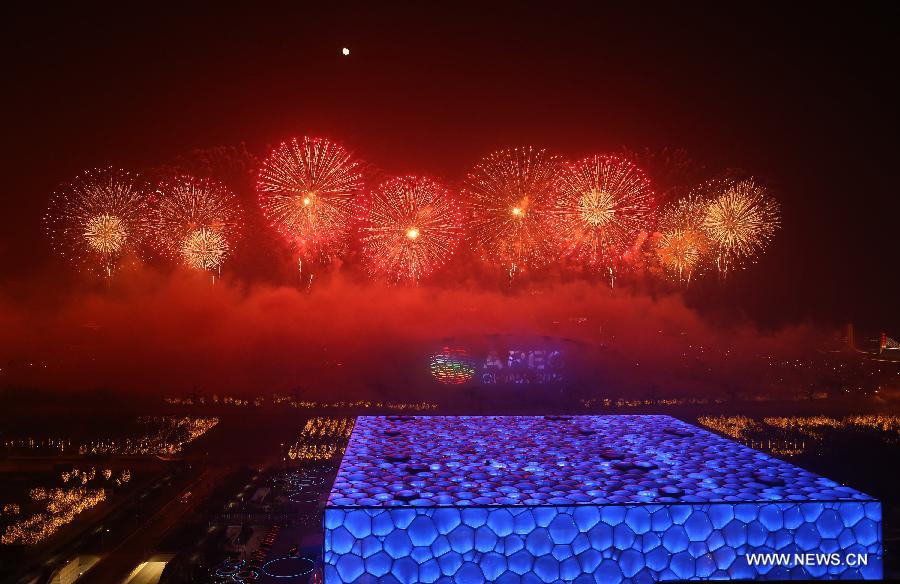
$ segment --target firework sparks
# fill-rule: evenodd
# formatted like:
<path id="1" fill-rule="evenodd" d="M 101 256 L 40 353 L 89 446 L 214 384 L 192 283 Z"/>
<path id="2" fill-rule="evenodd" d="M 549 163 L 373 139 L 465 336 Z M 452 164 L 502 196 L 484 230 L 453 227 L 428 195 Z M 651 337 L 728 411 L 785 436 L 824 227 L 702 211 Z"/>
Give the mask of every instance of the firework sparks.
<path id="1" fill-rule="evenodd" d="M 195 269 L 212 270 L 219 268 L 228 253 L 229 247 L 227 240 L 219 233 L 207 228 L 200 228 L 187 235 L 182 246 L 181 253 L 184 263 Z"/>
<path id="2" fill-rule="evenodd" d="M 369 197 L 362 214 L 361 240 L 363 245 L 363 252 L 370 270 L 374 275 L 386 277 L 393 281 L 418 281 L 445 263 L 452 255 L 462 234 L 462 214 L 456 202 L 447 189 L 430 179 L 408 176 L 388 180 L 373 191 Z"/>
<path id="3" fill-rule="evenodd" d="M 715 193 L 708 206 L 703 222 L 703 227 L 712 244 L 720 273 L 724 275 L 731 269 L 752 261 L 765 248 L 779 224 L 779 211 L 777 202 L 766 194 L 766 190 L 751 179 L 737 182 L 731 181 L 712 183 L 706 186 Z"/>
<path id="4" fill-rule="evenodd" d="M 65 184 L 53 196 L 45 220 L 51 243 L 64 258 L 80 264 L 90 271 L 99 270 L 109 276 L 125 254 L 137 252 L 148 231 L 147 189 L 135 175 L 122 170 L 109 168 L 86 171 L 70 183 Z"/>
<path id="5" fill-rule="evenodd" d="M 127 232 L 122 220 L 117 216 L 105 213 L 90 218 L 87 223 L 84 234 L 87 244 L 97 252 L 104 255 L 113 255 L 119 253 L 127 240 Z"/>
<path id="6" fill-rule="evenodd" d="M 273 150 L 261 168 L 257 186 L 259 203 L 266 218 L 278 232 L 296 247 L 301 260 L 330 260 L 345 251 L 356 197 L 362 192 L 363 182 L 360 164 L 343 147 L 325 139 L 303 137 L 283 143 Z"/>
<path id="7" fill-rule="evenodd" d="M 468 175 L 465 182 L 464 195 L 472 209 L 472 227 L 476 248 L 486 260 L 502 265 L 512 277 L 519 272 L 544 265 L 553 258 L 553 248 L 547 233 L 547 212 L 550 201 L 550 192 L 562 166 L 561 159 L 547 154 L 545 150 L 526 147 L 498 151 L 481 160 Z"/>
<path id="8" fill-rule="evenodd" d="M 690 195 L 666 207 L 661 214 L 656 245 L 657 258 L 666 274 L 678 281 L 690 282 L 691 278 L 702 268 L 708 256 L 710 245 L 703 224 L 709 203 L 696 195 Z"/>
<path id="9" fill-rule="evenodd" d="M 222 184 L 211 180 L 182 176 L 167 182 L 160 183 L 158 191 L 159 199 L 155 216 L 155 225 L 158 239 L 164 253 L 175 259 L 179 259 L 191 268 L 212 270 L 220 268 L 230 249 L 230 242 L 237 238 L 240 228 L 241 210 L 234 195 Z"/>
<path id="10" fill-rule="evenodd" d="M 643 171 L 627 160 L 616 156 L 594 155 L 569 166 L 561 175 L 557 185 L 553 213 L 554 229 L 564 253 L 595 268 L 605 267 L 611 272 L 652 223 L 655 211 L 653 195 L 649 181 Z"/>

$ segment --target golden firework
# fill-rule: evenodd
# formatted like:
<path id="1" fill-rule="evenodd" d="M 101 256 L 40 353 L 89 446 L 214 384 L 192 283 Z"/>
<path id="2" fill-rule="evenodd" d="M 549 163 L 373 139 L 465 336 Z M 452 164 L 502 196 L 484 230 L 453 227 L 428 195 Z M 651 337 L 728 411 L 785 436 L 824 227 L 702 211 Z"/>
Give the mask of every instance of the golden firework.
<path id="1" fill-rule="evenodd" d="M 185 176 L 181 176 L 158 184 L 158 201 L 154 218 L 157 239 L 164 253 L 173 259 L 180 260 L 190 268 L 209 270 L 219 269 L 231 249 L 233 241 L 239 236 L 241 224 L 241 210 L 233 193 L 222 184 L 216 181 Z"/>
<path id="2" fill-rule="evenodd" d="M 84 236 L 88 245 L 99 253 L 109 255 L 118 254 L 127 240 L 127 233 L 122 221 L 119 217 L 105 213 L 88 218 Z"/>
<path id="3" fill-rule="evenodd" d="M 553 231 L 564 254 L 595 268 L 606 268 L 611 274 L 624 257 L 646 233 L 654 219 L 655 205 L 650 183 L 644 172 L 628 160 L 618 156 L 593 155 L 567 167 L 555 185 L 555 198 L 552 215 Z"/>
<path id="4" fill-rule="evenodd" d="M 712 244 L 719 270 L 724 275 L 731 269 L 753 261 L 765 248 L 779 225 L 779 208 L 777 202 L 766 194 L 766 189 L 751 179 L 740 181 L 724 181 L 712 184 L 714 194 L 711 198 L 704 217 L 703 227 Z"/>
<path id="5" fill-rule="evenodd" d="M 45 220 L 50 241 L 61 256 L 78 264 L 90 271 L 111 275 L 124 256 L 140 254 L 142 244 L 148 233 L 148 189 L 138 177 L 124 170 L 108 168 L 85 171 L 69 183 L 65 184 L 53 195 Z"/>
<path id="6" fill-rule="evenodd" d="M 227 240 L 218 232 L 205 228 L 201 228 L 188 234 L 182 246 L 181 254 L 185 264 L 195 269 L 214 270 L 219 268 L 227 255 L 229 248 Z"/>

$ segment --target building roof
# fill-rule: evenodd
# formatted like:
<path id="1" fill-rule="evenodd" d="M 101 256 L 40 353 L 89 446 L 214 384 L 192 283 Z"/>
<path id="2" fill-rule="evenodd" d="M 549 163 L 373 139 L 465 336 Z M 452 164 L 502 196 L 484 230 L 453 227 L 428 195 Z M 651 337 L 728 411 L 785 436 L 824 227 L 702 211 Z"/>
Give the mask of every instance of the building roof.
<path id="1" fill-rule="evenodd" d="M 805 501 L 869 501 L 874 499 L 860 492 L 733 441 L 665 415 L 610 415 L 602 416 L 397 416 L 358 418 L 328 500 L 328 507 L 605 505 L 620 504 Z"/>

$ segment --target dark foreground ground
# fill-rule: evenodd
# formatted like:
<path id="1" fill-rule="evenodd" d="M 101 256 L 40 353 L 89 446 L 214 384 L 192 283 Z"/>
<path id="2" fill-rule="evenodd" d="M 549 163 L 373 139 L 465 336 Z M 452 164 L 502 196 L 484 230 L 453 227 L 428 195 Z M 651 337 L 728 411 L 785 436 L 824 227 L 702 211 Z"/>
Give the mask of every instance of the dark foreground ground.
<path id="1" fill-rule="evenodd" d="M 47 582 L 54 572 L 78 555 L 96 558 L 78 582 L 138 584 L 227 581 L 215 576 L 216 570 L 228 572 L 227 558 L 243 558 L 260 566 L 273 559 L 289 556 L 317 561 L 321 539 L 321 508 L 336 470 L 344 435 L 312 436 L 303 432 L 308 420 L 351 418 L 356 415 L 398 413 L 399 404 L 378 404 L 281 406 L 225 403 L 166 404 L 155 401 L 114 408 L 83 400 L 79 408 L 61 402 L 32 403 L 18 413 L 16 422 L 5 420 L 4 428 L 13 433 L 24 416 L 31 415 L 30 431 L 36 435 L 62 425 L 61 419 L 80 419 L 83 431 L 140 414 L 217 417 L 220 423 L 177 455 L 163 460 L 156 456 L 109 457 L 92 463 L 103 466 L 126 465 L 134 470 L 135 483 L 74 520 L 49 539 L 33 547 L 0 546 L 0 577 L 4 583 Z M 859 489 L 883 500 L 886 578 L 900 578 L 900 491 L 896 487 L 893 469 L 900 468 L 900 433 L 868 427 L 828 428 L 811 432 L 800 426 L 785 430 L 761 422 L 768 416 L 790 417 L 829 416 L 836 419 L 852 414 L 898 414 L 894 405 L 869 399 L 839 399 L 755 402 L 735 400 L 701 403 L 646 403 L 569 400 L 563 395 L 546 395 L 541 399 L 511 399 L 511 395 L 473 393 L 456 402 L 413 407 L 409 414 L 543 414 L 664 413 L 696 424 L 701 416 L 745 416 L 758 424 L 741 440 L 793 463 Z M 60 462 L 84 466 L 92 460 L 49 456 L 7 456 L 0 463 L 5 486 L 42 468 L 59 469 Z M 314 582 L 315 572 L 293 578 L 270 578 L 262 574 L 258 581 L 288 583 Z M 291 447 L 314 446 L 310 456 L 291 458 Z M 281 564 L 284 569 L 304 571 L 307 564 L 298 558 Z"/>

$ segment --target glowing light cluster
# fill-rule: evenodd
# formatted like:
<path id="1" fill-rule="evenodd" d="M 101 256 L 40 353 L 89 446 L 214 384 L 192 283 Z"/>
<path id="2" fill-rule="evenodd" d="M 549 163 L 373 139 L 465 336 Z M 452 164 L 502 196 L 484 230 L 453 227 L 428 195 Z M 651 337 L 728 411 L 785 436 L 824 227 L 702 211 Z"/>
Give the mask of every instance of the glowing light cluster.
<path id="1" fill-rule="evenodd" d="M 84 443 L 78 446 L 78 454 L 131 454 L 156 455 L 175 454 L 218 424 L 218 418 L 201 418 L 168 416 L 140 417 L 138 423 L 147 428 L 146 434 L 136 438 L 126 437 L 122 439 L 102 439 Z"/>
<path id="2" fill-rule="evenodd" d="M 557 182 L 553 213 L 554 232 L 565 255 L 570 255 L 592 267 L 613 270 L 646 232 L 651 228 L 654 219 L 655 205 L 650 182 L 645 173 L 628 160 L 617 156 L 593 155 L 568 166 L 561 174 Z"/>
<path id="3" fill-rule="evenodd" d="M 158 184 L 158 198 L 154 218 L 154 225 L 157 239 L 164 253 L 194 269 L 219 270 L 230 249 L 230 245 L 239 235 L 241 227 L 241 209 L 234 194 L 223 184 L 210 179 L 199 179 L 188 176 L 181 176 Z"/>
<path id="4" fill-rule="evenodd" d="M 143 416 L 136 419 L 139 430 L 133 435 L 111 436 L 102 429 L 98 429 L 101 437 L 93 437 L 80 440 L 66 439 L 38 439 L 26 436 L 10 436 L 0 444 L 13 452 L 39 450 L 48 448 L 55 452 L 62 452 L 81 455 L 96 454 L 129 455 L 162 455 L 178 453 L 188 444 L 206 433 L 218 424 L 218 417 L 168 416 Z"/>
<path id="5" fill-rule="evenodd" d="M 271 404 L 276 406 L 315 410 L 324 409 L 340 410 L 345 409 L 355 410 L 356 409 L 400 411 L 432 411 L 437 409 L 437 404 L 433 402 L 404 402 L 363 400 L 343 401 L 321 401 L 299 399 L 295 396 L 275 393 L 272 397 Z M 231 396 L 225 396 L 220 399 L 213 394 L 212 403 L 234 406 L 249 406 L 260 407 L 266 403 L 266 398 L 258 396 L 252 400 L 235 398 Z M 171 396 L 163 398 L 163 402 L 174 405 L 201 406 L 207 403 L 206 398 L 202 396 L 180 397 Z M 22 440 L 9 440 L 4 443 L 8 446 L 21 446 Z M 48 441 L 50 446 L 62 448 L 54 441 Z"/>
<path id="6" fill-rule="evenodd" d="M 856 428 L 872 430 L 889 434 L 893 438 L 900 436 L 900 416 L 883 414 L 876 414 L 872 415 L 856 415 L 839 418 L 821 415 L 807 416 L 773 417 L 766 417 L 762 420 L 767 424 L 781 429 L 795 431 L 807 436 L 820 439 L 824 436 L 824 432 L 829 429 L 839 429 Z"/>
<path id="7" fill-rule="evenodd" d="M 148 234 L 148 219 L 147 186 L 135 175 L 123 170 L 107 168 L 86 171 L 69 183 L 64 184 L 52 197 L 45 219 L 45 223 L 51 243 L 60 255 L 88 270 L 102 273 L 108 276 L 115 270 L 122 258 L 129 254 L 139 255 L 141 246 Z"/>
<path id="8" fill-rule="evenodd" d="M 71 471 L 64 471 L 60 473 L 60 478 L 63 483 L 67 483 L 71 480 L 75 480 L 84 483 L 86 483 L 92 480 L 96 477 L 96 468 L 93 467 L 85 472 L 76 468 Z"/>
<path id="9" fill-rule="evenodd" d="M 423 177 L 406 176 L 390 179 L 373 190 L 368 196 L 362 211 L 360 236 L 367 265 L 371 273 L 392 281 L 417 281 L 427 276 L 444 264 L 452 255 L 462 235 L 462 214 L 457 203 L 448 190 L 437 182 Z"/>
<path id="10" fill-rule="evenodd" d="M 305 424 L 302 432 L 304 436 L 323 438 L 349 438 L 354 425 L 354 420 L 351 418 L 338 418 L 316 417 L 308 420 Z"/>
<path id="11" fill-rule="evenodd" d="M 47 501 L 45 511 L 34 514 L 8 525 L 0 539 L 0 543 L 7 545 L 34 545 L 46 539 L 55 533 L 62 527 L 70 523 L 78 514 L 99 504 L 106 499 L 106 491 L 102 489 L 90 489 L 82 487 L 69 489 L 58 488 L 43 492 L 39 498 L 32 498 L 36 501 Z"/>
<path id="12" fill-rule="evenodd" d="M 759 253 L 764 250 L 779 224 L 779 208 L 777 202 L 766 194 L 766 189 L 751 179 L 740 181 L 725 181 L 709 183 L 705 187 L 711 194 L 708 208 L 703 222 L 703 226 L 711 242 L 719 271 L 724 275 L 729 270 L 740 266 L 745 262 L 752 262 Z"/>
<path id="13" fill-rule="evenodd" d="M 811 437 L 820 438 L 824 437 L 824 430 L 839 428 L 843 426 L 842 420 L 828 416 L 820 416 L 793 417 L 765 417 L 762 421 L 771 426 L 779 428 L 783 430 L 792 430 Z"/>
<path id="14" fill-rule="evenodd" d="M 739 416 L 699 416 L 698 423 L 720 433 L 739 440 L 747 440 L 750 436 L 751 432 L 759 426 L 751 417 Z"/>
<path id="15" fill-rule="evenodd" d="M 598 407 L 607 408 L 632 408 L 653 405 L 672 407 L 672 406 L 689 405 L 704 405 L 712 403 L 720 403 L 724 400 L 701 397 L 691 397 L 671 398 L 645 398 L 641 399 L 609 398 L 582 398 L 579 400 L 582 406 L 589 409 Z"/>
<path id="16" fill-rule="evenodd" d="M 330 260 L 344 252 L 347 246 L 355 200 L 364 187 L 360 163 L 343 147 L 326 139 L 305 137 L 284 142 L 274 149 L 263 163 L 257 184 L 258 200 L 264 215 L 274 228 L 293 245 L 303 260 Z"/>
<path id="17" fill-rule="evenodd" d="M 288 398 L 284 400 L 292 407 L 300 409 L 314 409 L 314 410 L 331 408 L 340 410 L 347 409 L 364 409 L 418 412 L 437 410 L 438 406 L 435 402 L 386 402 L 365 400 L 361 400 L 322 402 L 310 400 L 295 400 Z"/>
<path id="18" fill-rule="evenodd" d="M 69 471 L 62 471 L 60 474 L 60 479 L 63 484 L 68 484 L 70 481 L 74 483 L 79 483 L 83 486 L 92 481 L 98 480 L 112 481 L 114 473 L 113 470 L 108 468 L 97 471 L 96 467 L 92 467 L 86 470 L 75 468 Z M 120 486 L 126 483 L 130 480 L 130 470 L 124 469 L 115 480 L 116 485 Z M 30 496 L 35 500 L 39 500 L 46 499 L 47 493 L 45 489 L 41 488 L 31 489 Z"/>
<path id="19" fill-rule="evenodd" d="M 430 358 L 430 367 L 431 375 L 438 381 L 443 384 L 454 385 L 464 384 L 474 376 L 476 371 L 474 363 L 465 350 L 446 347 L 441 351 Z"/>
<path id="20" fill-rule="evenodd" d="M 295 444 L 288 450 L 288 458 L 292 460 L 303 461 L 316 461 L 331 460 L 334 456 L 343 452 L 339 450 L 337 446 L 325 444 Z"/>
<path id="21" fill-rule="evenodd" d="M 818 441 L 823 441 L 830 432 L 869 430 L 883 435 L 882 439 L 889 443 L 897 440 L 900 435 L 900 416 L 878 414 L 845 416 L 840 418 L 822 415 L 800 416 L 772 416 L 763 418 L 759 421 L 743 416 L 702 416 L 698 419 L 699 423 L 718 432 L 740 440 L 751 447 L 765 450 L 779 456 L 795 456 L 804 452 Z"/>
<path id="22" fill-rule="evenodd" d="M 308 419 L 296 442 L 288 448 L 287 457 L 292 460 L 304 461 L 319 460 L 329 460 L 336 455 L 342 454 L 354 426 L 354 420 L 350 418 L 315 417 Z"/>
<path id="23" fill-rule="evenodd" d="M 548 231 L 548 211 L 552 203 L 552 189 L 563 167 L 562 159 L 548 154 L 546 150 L 527 147 L 495 151 L 481 160 L 468 174 L 465 182 L 463 194 L 472 216 L 470 225 L 475 247 L 487 261 L 500 265 L 513 277 L 518 273 L 545 265 L 556 257 L 553 243 Z"/>

